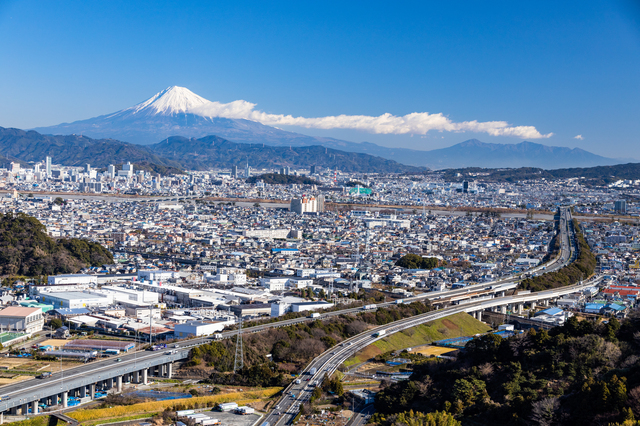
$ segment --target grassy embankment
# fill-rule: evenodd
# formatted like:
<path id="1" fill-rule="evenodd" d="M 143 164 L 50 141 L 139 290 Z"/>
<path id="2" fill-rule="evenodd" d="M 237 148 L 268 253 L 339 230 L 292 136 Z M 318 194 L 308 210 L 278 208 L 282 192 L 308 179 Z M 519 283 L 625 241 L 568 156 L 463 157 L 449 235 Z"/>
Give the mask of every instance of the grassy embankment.
<path id="1" fill-rule="evenodd" d="M 448 338 L 468 335 L 472 335 L 489 331 L 490 327 L 465 313 L 461 313 L 433 321 L 396 333 L 390 335 L 383 339 L 377 341 L 363 349 L 354 356 L 345 361 L 344 365 L 349 366 L 366 361 L 380 354 L 394 350 L 399 350 L 409 347 L 421 345 Z"/>

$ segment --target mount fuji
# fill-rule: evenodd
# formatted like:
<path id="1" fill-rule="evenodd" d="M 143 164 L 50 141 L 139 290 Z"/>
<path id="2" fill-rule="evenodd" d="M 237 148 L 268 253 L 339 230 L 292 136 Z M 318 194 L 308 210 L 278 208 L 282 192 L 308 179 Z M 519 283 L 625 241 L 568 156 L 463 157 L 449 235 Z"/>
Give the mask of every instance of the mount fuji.
<path id="1" fill-rule="evenodd" d="M 157 143 L 172 136 L 180 136 L 190 138 L 198 138 L 210 135 L 216 135 L 232 141 L 243 143 L 262 143 L 273 146 L 298 146 L 325 145 L 332 138 L 318 138 L 285 131 L 256 122 L 244 119 L 205 116 L 198 111 L 199 107 L 214 104 L 183 87 L 173 86 L 158 93 L 141 103 L 114 113 L 84 120 L 47 127 L 33 128 L 39 133 L 59 135 L 66 134 L 81 134 L 96 138 L 111 138 L 144 145 Z M 354 143 L 346 142 L 347 144 L 360 145 Z"/>
<path id="2" fill-rule="evenodd" d="M 190 139 L 214 135 L 237 143 L 262 144 L 277 147 L 300 147 L 321 146 L 343 151 L 373 155 L 408 165 L 437 169 L 467 167 L 531 167 L 550 168 L 583 167 L 617 164 L 623 162 L 593 154 L 583 150 L 547 146 L 535 143 L 525 142 L 518 144 L 489 144 L 474 140 L 466 141 L 448 148 L 426 151 L 401 148 L 389 148 L 366 142 L 358 143 L 331 138 L 317 137 L 281 130 L 258 122 L 240 118 L 213 117 L 202 112 L 208 107 L 219 107 L 223 105 L 203 98 L 183 87 L 171 86 L 137 105 L 113 113 L 75 122 L 32 129 L 43 134 L 60 135 L 79 134 L 98 139 L 110 138 L 145 145 L 155 144 L 174 136 Z"/>

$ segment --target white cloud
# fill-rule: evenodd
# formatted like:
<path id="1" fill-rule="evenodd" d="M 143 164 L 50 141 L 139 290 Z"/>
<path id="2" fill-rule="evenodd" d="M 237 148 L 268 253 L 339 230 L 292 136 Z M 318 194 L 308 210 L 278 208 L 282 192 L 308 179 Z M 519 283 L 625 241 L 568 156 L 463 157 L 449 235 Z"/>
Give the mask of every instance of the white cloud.
<path id="1" fill-rule="evenodd" d="M 344 115 L 310 118 L 279 114 L 271 114 L 255 109 L 256 104 L 241 100 L 228 103 L 211 102 L 193 109 L 189 112 L 207 117 L 220 117 L 251 120 L 272 126 L 294 126 L 319 129 L 350 129 L 379 134 L 415 134 L 424 135 L 430 131 L 467 132 L 487 133 L 492 136 L 506 136 L 530 139 L 550 138 L 554 133 L 542 134 L 533 126 L 512 126 L 504 121 L 497 121 L 481 122 L 475 121 L 454 122 L 441 113 L 416 112 L 401 116 L 395 116 L 389 113 L 378 116 L 352 115 Z"/>
<path id="2" fill-rule="evenodd" d="M 575 139 L 582 140 L 584 139 L 582 135 L 577 135 L 573 138 Z"/>

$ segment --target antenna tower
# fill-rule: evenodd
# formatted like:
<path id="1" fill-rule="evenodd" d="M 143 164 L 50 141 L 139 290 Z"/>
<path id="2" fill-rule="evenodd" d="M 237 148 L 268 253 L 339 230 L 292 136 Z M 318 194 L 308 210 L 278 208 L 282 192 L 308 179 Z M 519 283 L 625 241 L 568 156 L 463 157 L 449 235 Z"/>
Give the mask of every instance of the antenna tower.
<path id="1" fill-rule="evenodd" d="M 242 321 L 243 319 L 241 314 L 239 317 L 239 325 L 236 342 L 236 347 L 234 365 L 234 372 L 235 374 L 238 370 L 242 370 L 244 366 L 243 359 L 243 353 L 242 330 Z"/>

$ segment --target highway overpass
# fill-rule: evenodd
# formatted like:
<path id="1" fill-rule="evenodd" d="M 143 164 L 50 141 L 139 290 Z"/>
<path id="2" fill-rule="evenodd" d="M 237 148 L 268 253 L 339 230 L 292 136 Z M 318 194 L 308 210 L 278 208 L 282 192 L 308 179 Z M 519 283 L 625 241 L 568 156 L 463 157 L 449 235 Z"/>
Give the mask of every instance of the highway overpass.
<path id="1" fill-rule="evenodd" d="M 171 378 L 174 363 L 188 358 L 189 348 L 211 342 L 207 338 L 186 341 L 164 351 L 136 352 L 121 356 L 117 362 L 112 358 L 102 361 L 96 361 L 55 374 L 45 379 L 37 379 L 0 387 L 0 413 L 23 414 L 38 412 L 38 404 L 56 405 L 60 399 L 62 407 L 66 407 L 69 395 L 81 398 L 92 398 L 96 391 L 105 390 L 121 391 L 124 382 L 146 383 L 150 374 Z M 441 309 L 395 322 L 380 328 L 391 334 L 439 318 L 461 312 L 468 312 L 478 317 L 485 309 L 504 309 L 511 305 L 517 310 L 525 303 L 544 303 L 584 287 L 578 286 L 518 296 L 505 296 L 506 291 L 515 288 L 522 277 L 520 275 L 492 282 L 477 284 L 460 289 L 427 293 L 406 299 L 405 303 L 427 300 Z M 331 349 L 312 362 L 308 368 L 319 365 L 318 371 L 331 372 L 349 356 L 377 339 L 370 336 L 375 330 L 357 336 L 345 342 L 345 346 Z M 561 213 L 559 223 L 561 248 L 557 256 L 547 264 L 531 269 L 533 273 L 544 272 L 559 269 L 575 258 L 569 211 L 565 208 Z M 282 327 L 315 319 L 297 318 L 243 329 L 243 333 L 255 333 L 269 328 Z M 339 315 L 356 313 L 362 311 L 360 307 L 321 314 L 323 318 Z M 222 333 L 227 338 L 237 335 L 236 331 Z M 389 306 L 397 302 L 376 304 L 376 308 Z"/>

